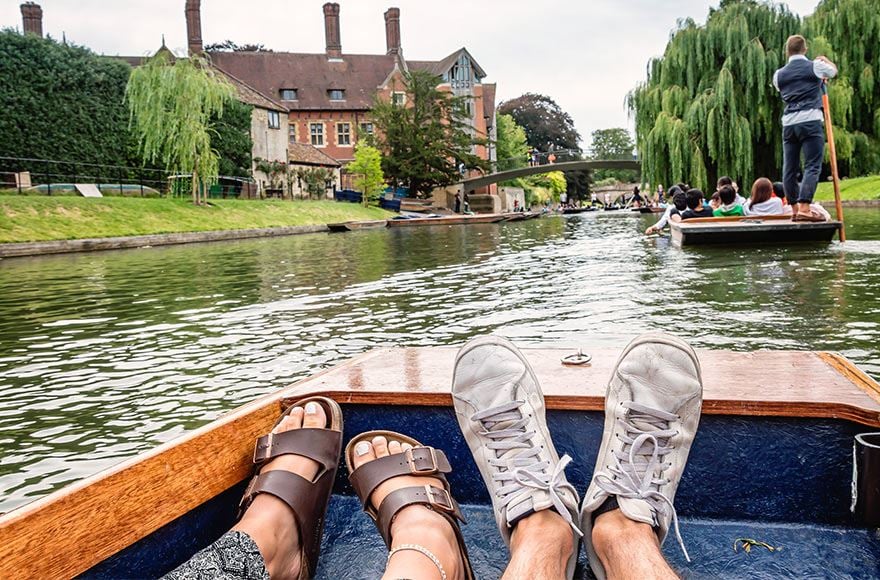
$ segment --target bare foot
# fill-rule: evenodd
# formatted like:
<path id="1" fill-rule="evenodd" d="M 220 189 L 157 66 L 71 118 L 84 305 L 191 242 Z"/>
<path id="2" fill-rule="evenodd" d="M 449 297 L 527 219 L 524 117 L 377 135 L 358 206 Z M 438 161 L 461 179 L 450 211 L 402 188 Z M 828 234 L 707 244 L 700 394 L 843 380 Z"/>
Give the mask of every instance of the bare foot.
<path id="1" fill-rule="evenodd" d="M 464 569 L 456 537 L 451 523 L 441 515 L 421 505 L 411 505 L 400 510 L 395 517 L 391 526 L 392 548 L 405 544 L 414 544 L 424 547 L 438 558 L 449 580 L 462 579 Z M 428 557 L 417 551 L 407 550 L 395 553 L 389 561 L 383 579 L 410 578 L 414 580 L 433 580 L 441 578 L 438 568 Z M 411 444 L 394 441 L 387 441 L 385 437 L 377 436 L 371 442 L 361 441 L 355 447 L 353 463 L 355 469 L 377 458 L 400 453 L 412 448 Z M 376 488 L 370 498 L 370 502 L 376 509 L 390 492 L 406 487 L 422 487 L 429 484 L 442 489 L 444 484 L 439 479 L 422 476 L 398 476 L 385 481 Z"/>
<path id="2" fill-rule="evenodd" d="M 252 538 L 260 550 L 271 578 L 299 578 L 302 564 L 300 550 L 299 534 L 293 512 L 287 504 L 270 494 L 263 493 L 256 496 L 240 521 L 233 529 L 244 532 Z M 327 418 L 322 406 L 314 402 L 308 402 L 305 407 L 295 407 L 271 432 L 278 433 L 301 428 L 322 428 L 327 426 Z M 310 481 L 317 475 L 319 464 L 305 457 L 289 454 L 280 456 L 267 463 L 261 468 L 260 473 L 275 470 L 282 470 L 295 473 Z"/>

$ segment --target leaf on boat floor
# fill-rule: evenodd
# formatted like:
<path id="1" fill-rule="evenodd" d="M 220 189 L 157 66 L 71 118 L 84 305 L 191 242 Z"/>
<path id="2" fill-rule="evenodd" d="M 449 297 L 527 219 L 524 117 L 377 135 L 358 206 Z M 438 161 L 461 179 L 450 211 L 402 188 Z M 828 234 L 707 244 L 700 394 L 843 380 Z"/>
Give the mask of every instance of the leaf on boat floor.
<path id="1" fill-rule="evenodd" d="M 765 548 L 770 552 L 778 551 L 782 549 L 781 545 L 775 547 L 765 542 L 764 542 L 749 538 L 738 538 L 734 540 L 733 546 L 734 552 L 738 552 L 738 547 L 741 545 L 744 551 L 748 554 L 750 554 L 752 548 L 756 546 Z"/>

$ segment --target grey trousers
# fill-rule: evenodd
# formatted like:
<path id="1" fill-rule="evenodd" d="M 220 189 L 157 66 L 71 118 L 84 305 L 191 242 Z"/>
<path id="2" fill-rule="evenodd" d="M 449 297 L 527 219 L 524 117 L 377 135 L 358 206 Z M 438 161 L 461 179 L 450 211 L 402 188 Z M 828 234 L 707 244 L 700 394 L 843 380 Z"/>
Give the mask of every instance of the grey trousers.
<path id="1" fill-rule="evenodd" d="M 229 531 L 212 544 L 196 554 L 188 561 L 165 576 L 162 580 L 269 580 L 269 576 L 262 556 L 255 542 L 245 533 L 238 531 Z"/>

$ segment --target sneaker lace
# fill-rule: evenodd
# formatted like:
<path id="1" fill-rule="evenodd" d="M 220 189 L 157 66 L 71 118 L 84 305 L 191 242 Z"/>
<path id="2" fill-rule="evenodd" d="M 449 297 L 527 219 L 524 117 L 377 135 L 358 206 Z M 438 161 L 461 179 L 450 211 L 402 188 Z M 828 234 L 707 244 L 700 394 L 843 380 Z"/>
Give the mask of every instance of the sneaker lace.
<path id="1" fill-rule="evenodd" d="M 511 401 L 474 414 L 471 419 L 480 423 L 483 428 L 482 435 L 490 440 L 487 446 L 496 456 L 489 459 L 489 465 L 494 468 L 493 479 L 501 485 L 496 492 L 504 509 L 530 494 L 532 489 L 542 490 L 547 492 L 555 509 L 579 536 L 583 535 L 574 522 L 559 491 L 568 490 L 572 498 L 577 496 L 574 487 L 565 480 L 564 469 L 572 460 L 565 454 L 554 467 L 549 462 L 540 460 L 541 448 L 530 441 L 536 433 L 526 429 L 530 418 L 522 414 L 520 407 L 524 401 Z"/>
<path id="2" fill-rule="evenodd" d="M 675 449 L 668 442 L 678 432 L 670 428 L 670 422 L 679 419 L 677 415 L 633 402 L 622 402 L 628 412 L 616 420 L 622 429 L 620 437 L 624 444 L 621 450 L 613 452 L 614 464 L 608 467 L 610 474 L 603 471 L 597 474 L 595 482 L 600 489 L 609 494 L 624 498 L 644 500 L 649 506 L 656 522 L 658 511 L 671 513 L 676 538 L 688 563 L 690 559 L 679 530 L 677 513 L 672 502 L 666 495 L 659 491 L 659 487 L 670 482 L 662 473 L 672 465 L 664 462 L 664 457 Z"/>

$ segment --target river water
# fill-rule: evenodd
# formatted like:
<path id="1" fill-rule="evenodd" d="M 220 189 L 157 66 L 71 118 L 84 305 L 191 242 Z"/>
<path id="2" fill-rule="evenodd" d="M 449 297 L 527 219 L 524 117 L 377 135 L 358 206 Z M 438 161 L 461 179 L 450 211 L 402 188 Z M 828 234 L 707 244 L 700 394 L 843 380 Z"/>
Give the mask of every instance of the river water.
<path id="1" fill-rule="evenodd" d="M 847 214 L 849 242 L 827 246 L 679 249 L 665 239 L 640 235 L 654 216 L 603 214 L 548 218 L 519 223 L 380 230 L 8 260 L 0 262 L 0 512 L 6 511 L 197 427 L 250 400 L 373 347 L 398 345 L 456 345 L 475 335 L 497 331 L 521 343 L 553 342 L 573 346 L 621 344 L 644 330 L 666 329 L 687 337 L 696 346 L 723 349 L 825 349 L 842 351 L 877 379 L 880 373 L 880 211 L 851 209 Z"/>

